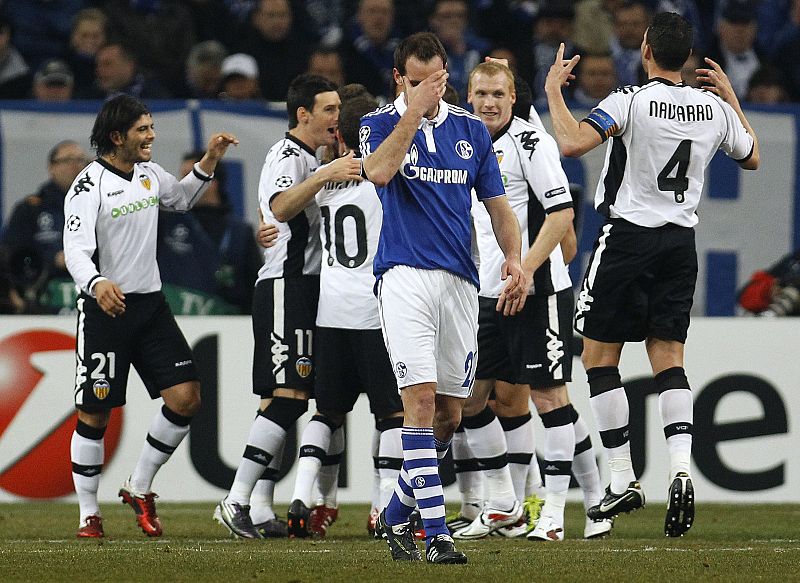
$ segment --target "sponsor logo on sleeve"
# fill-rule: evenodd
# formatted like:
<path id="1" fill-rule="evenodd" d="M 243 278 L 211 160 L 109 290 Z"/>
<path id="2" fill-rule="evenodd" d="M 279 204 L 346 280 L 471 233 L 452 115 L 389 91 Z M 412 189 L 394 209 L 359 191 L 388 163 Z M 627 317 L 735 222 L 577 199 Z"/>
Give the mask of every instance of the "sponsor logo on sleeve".
<path id="1" fill-rule="evenodd" d="M 565 187 L 562 186 L 551 190 L 546 192 L 544 196 L 546 197 L 544 198 L 552 198 L 565 193 L 566 191 Z"/>

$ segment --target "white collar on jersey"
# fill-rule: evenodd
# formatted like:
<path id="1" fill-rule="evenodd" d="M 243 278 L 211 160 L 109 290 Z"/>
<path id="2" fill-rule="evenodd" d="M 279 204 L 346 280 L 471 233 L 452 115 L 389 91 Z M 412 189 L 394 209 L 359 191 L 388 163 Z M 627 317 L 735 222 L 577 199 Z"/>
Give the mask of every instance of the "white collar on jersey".
<path id="1" fill-rule="evenodd" d="M 432 119 L 423 118 L 420 123 L 420 130 L 426 125 L 432 125 L 436 128 L 443 123 L 447 117 L 449 112 L 449 105 L 443 100 L 439 100 L 439 110 L 436 116 Z M 401 92 L 394 102 L 394 106 L 401 117 L 405 112 L 407 108 L 404 93 Z"/>

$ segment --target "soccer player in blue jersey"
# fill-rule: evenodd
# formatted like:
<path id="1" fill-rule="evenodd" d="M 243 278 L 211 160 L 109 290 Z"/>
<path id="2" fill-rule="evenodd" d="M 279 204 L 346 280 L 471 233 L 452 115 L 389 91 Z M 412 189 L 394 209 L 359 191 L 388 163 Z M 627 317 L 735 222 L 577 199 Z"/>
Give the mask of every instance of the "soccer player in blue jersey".
<path id="1" fill-rule="evenodd" d="M 477 357 L 478 274 L 471 255 L 470 209 L 472 188 L 491 216 L 492 226 L 505 257 L 501 274 L 506 283 L 499 305 L 512 314 L 522 307 L 528 285 L 520 264 L 520 229 L 506 196 L 489 134 L 479 118 L 442 100 L 447 81 L 446 54 L 439 40 L 432 33 L 417 33 L 401 41 L 395 52 L 394 80 L 402 91 L 394 102 L 363 117 L 360 132 L 365 177 L 375 184 L 383 206 L 384 217 L 377 254 L 374 261 L 382 329 L 404 404 L 403 450 L 404 462 L 394 495 L 378 519 L 377 530 L 387 541 L 394 560 L 422 560 L 407 518 L 416 504 L 420 510 L 426 534 L 426 561 L 436 563 L 466 563 L 466 555 L 456 550 L 445 523 L 444 495 L 438 473 L 438 457 L 443 456 L 460 421 L 464 400 L 471 394 Z"/>

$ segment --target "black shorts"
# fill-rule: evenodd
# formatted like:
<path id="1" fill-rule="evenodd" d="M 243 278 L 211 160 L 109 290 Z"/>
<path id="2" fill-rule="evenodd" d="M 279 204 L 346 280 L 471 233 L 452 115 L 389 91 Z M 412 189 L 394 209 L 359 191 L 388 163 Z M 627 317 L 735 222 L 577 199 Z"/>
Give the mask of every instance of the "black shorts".
<path id="1" fill-rule="evenodd" d="M 380 330 L 355 330 L 319 327 L 316 334 L 315 351 L 317 365 L 315 395 L 317 408 L 322 412 L 345 413 L 351 411 L 359 395 L 366 392 L 370 403 L 370 410 L 377 419 L 385 418 L 394 413 L 401 412 L 403 408 L 391 362 Z"/>
<path id="2" fill-rule="evenodd" d="M 254 291 L 252 311 L 252 321 L 254 340 L 253 369 L 253 393 L 265 398 L 271 398 L 275 388 L 301 389 L 313 394 L 314 378 L 313 347 L 319 291 L 319 275 L 306 275 L 302 277 L 270 279 L 258 282 Z"/>
<path id="3" fill-rule="evenodd" d="M 603 226 L 593 251 L 576 304 L 575 329 L 585 337 L 602 342 L 617 343 L 655 338 L 685 342 L 689 325 L 691 309 L 697 276 L 697 261 L 694 229 L 670 224 L 656 228 L 641 227 L 620 219 L 612 219 Z"/>
<path id="4" fill-rule="evenodd" d="M 159 398 L 161 391 L 181 383 L 199 380 L 191 349 L 179 328 L 162 292 L 144 294 L 125 294 L 126 312 L 114 318 L 105 314 L 94 298 L 82 293 L 77 299 L 78 321 L 76 340 L 77 364 L 75 386 L 75 403 L 77 408 L 88 411 L 118 407 L 125 404 L 127 383 L 130 365 L 134 365 L 152 399 Z"/>
<path id="5" fill-rule="evenodd" d="M 515 384 L 527 384 L 534 388 L 544 388 L 558 386 L 571 381 L 572 357 L 572 334 L 571 325 L 573 310 L 572 288 L 568 288 L 552 295 L 528 296 L 523 311 L 513 316 L 504 316 L 495 310 L 497 300 L 493 298 L 479 297 L 478 359 L 476 380 L 496 379 Z"/>

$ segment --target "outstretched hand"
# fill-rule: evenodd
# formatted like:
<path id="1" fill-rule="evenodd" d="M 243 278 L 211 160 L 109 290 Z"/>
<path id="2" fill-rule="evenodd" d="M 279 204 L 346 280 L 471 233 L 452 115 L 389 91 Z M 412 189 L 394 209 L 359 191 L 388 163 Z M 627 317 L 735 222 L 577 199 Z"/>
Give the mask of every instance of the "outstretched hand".
<path id="1" fill-rule="evenodd" d="M 566 61 L 564 58 L 565 44 L 561 43 L 557 52 L 554 62 L 547 75 L 545 82 L 545 91 L 548 92 L 556 91 L 560 92 L 562 87 L 569 86 L 570 82 L 576 78 L 571 72 L 580 60 L 580 55 L 576 55 Z"/>
<path id="2" fill-rule="evenodd" d="M 730 104 L 734 102 L 738 101 L 727 74 L 722 70 L 721 66 L 707 56 L 704 60 L 711 68 L 697 68 L 695 71 L 699 82 L 707 84 L 702 88 L 716 94 L 724 101 Z"/>
<path id="3" fill-rule="evenodd" d="M 231 144 L 238 145 L 239 141 L 234 134 L 226 133 L 215 133 L 210 139 L 208 143 L 207 152 L 208 157 L 216 161 L 222 158 Z"/>

